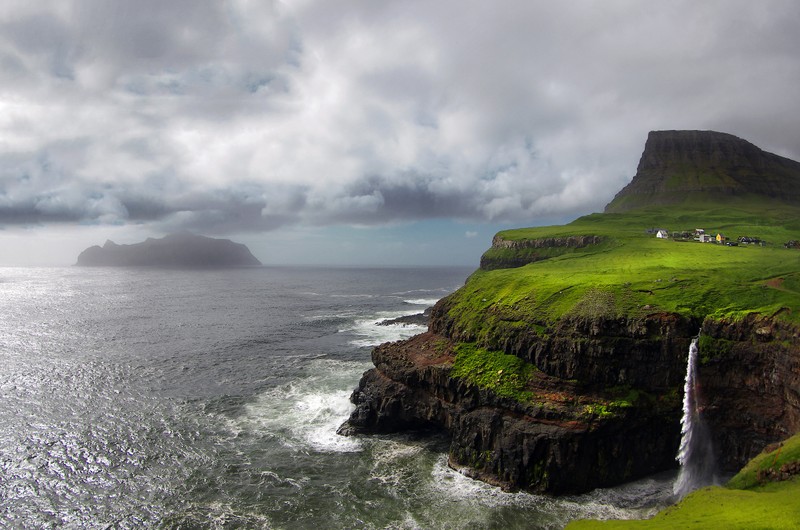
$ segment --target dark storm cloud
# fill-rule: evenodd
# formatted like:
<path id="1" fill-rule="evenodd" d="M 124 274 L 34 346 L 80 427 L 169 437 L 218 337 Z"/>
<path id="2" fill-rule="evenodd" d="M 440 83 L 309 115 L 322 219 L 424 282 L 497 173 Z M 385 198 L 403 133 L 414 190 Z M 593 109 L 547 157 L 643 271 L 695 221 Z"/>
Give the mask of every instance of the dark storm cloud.
<path id="1" fill-rule="evenodd" d="M 799 3 L 787 0 L 648 3 L 631 1 L 589 2 L 330 2 L 102 1 L 77 2 L 5 2 L 0 15 L 0 223 L 149 223 L 161 229 L 186 228 L 215 233 L 270 230 L 284 225 L 341 223 L 372 224 L 433 218 L 528 222 L 547 216 L 578 214 L 600 209 L 631 178 L 649 129 L 716 129 L 732 133 L 785 156 L 800 158 L 796 89 L 800 84 Z"/>

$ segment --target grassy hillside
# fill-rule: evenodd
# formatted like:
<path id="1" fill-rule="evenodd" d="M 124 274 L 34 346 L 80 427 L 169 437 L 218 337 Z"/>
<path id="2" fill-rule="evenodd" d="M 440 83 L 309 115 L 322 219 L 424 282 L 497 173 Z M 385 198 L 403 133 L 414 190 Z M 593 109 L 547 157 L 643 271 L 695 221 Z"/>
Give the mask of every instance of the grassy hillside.
<path id="1" fill-rule="evenodd" d="M 773 471 L 778 471 L 800 461 L 800 433 L 783 443 L 780 447 L 767 450 L 753 460 L 724 487 L 709 487 L 694 492 L 677 504 L 661 512 L 651 519 L 643 521 L 576 521 L 567 526 L 568 530 L 634 528 L 659 529 L 690 528 L 717 529 L 792 529 L 800 527 L 800 474 L 784 480 L 774 476 Z"/>
<path id="2" fill-rule="evenodd" d="M 763 199 L 737 199 L 724 207 L 702 204 L 682 208 L 679 213 L 667 208 L 616 214 L 595 214 L 580 218 L 568 225 L 510 230 L 498 234 L 507 241 L 583 235 L 604 236 L 601 244 L 552 252 L 548 259 L 517 268 L 475 272 L 462 289 L 452 295 L 450 315 L 479 341 L 493 329 L 511 326 L 548 326 L 567 313 L 572 315 L 635 316 L 664 311 L 701 318 L 708 316 L 736 318 L 754 312 L 796 322 L 800 321 L 800 250 L 783 248 L 786 241 L 800 239 L 800 210 L 786 205 L 776 206 Z M 723 233 L 734 240 L 739 236 L 757 237 L 766 242 L 766 246 L 744 245 L 733 247 L 715 244 L 659 239 L 645 231 L 653 228 L 663 228 L 673 232 L 703 228 L 708 233 Z"/>

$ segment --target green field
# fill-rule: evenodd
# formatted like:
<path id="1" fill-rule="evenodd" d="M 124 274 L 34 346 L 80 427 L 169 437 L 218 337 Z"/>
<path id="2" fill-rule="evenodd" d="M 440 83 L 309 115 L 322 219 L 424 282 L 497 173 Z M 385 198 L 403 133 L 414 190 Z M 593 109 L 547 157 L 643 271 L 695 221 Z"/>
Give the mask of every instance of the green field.
<path id="1" fill-rule="evenodd" d="M 479 343 L 492 344 L 486 339 L 522 326 L 529 330 L 543 332 L 563 316 L 642 316 L 659 312 L 673 312 L 690 317 L 739 318 L 749 313 L 757 313 L 795 322 L 800 321 L 800 250 L 784 248 L 784 243 L 800 238 L 800 210 L 789 206 L 752 201 L 746 205 L 730 204 L 723 208 L 681 207 L 680 212 L 667 208 L 616 214 L 594 214 L 580 218 L 568 225 L 510 230 L 498 234 L 507 241 L 584 235 L 603 236 L 602 243 L 581 248 L 546 249 L 550 255 L 547 259 L 513 269 L 479 270 L 470 277 L 465 286 L 450 297 L 450 316 Z M 645 231 L 654 228 L 665 228 L 671 233 L 702 228 L 708 233 L 722 233 L 734 240 L 740 236 L 756 237 L 766 242 L 766 246 L 746 245 L 735 246 L 659 239 Z M 488 252 L 514 253 L 511 249 L 493 249 Z"/>

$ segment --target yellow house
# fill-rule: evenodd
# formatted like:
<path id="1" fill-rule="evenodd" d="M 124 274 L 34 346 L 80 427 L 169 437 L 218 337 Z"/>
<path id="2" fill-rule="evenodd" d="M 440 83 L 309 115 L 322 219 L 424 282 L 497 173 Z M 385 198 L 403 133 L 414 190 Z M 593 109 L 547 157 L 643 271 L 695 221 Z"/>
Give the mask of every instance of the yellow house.
<path id="1" fill-rule="evenodd" d="M 716 236 L 716 239 L 717 243 L 724 243 L 728 238 L 720 233 L 719 232 Z"/>

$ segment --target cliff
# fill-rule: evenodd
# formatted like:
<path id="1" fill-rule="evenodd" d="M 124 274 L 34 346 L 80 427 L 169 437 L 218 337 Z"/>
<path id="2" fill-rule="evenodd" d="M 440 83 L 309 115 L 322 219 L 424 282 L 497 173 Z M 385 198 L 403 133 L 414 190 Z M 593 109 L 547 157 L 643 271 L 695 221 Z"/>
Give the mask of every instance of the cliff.
<path id="1" fill-rule="evenodd" d="M 100 266 L 133 267 L 141 266 L 179 268 L 231 268 L 261 266 L 260 261 L 255 258 L 246 246 L 226 239 L 217 239 L 183 233 L 168 235 L 160 239 L 149 238 L 144 242 L 127 245 L 119 245 L 109 240 L 102 246 L 91 246 L 78 255 L 77 266 Z"/>
<path id="2" fill-rule="evenodd" d="M 798 238 L 800 208 L 792 204 L 794 179 L 753 157 L 791 169 L 795 163 L 748 148 L 729 135 L 690 132 L 651 133 L 637 177 L 617 198 L 636 197 L 637 203 L 651 206 L 583 217 L 567 225 L 504 231 L 496 236 L 477 270 L 461 289 L 435 304 L 428 334 L 374 349 L 374 369 L 366 372 L 352 398 L 357 407 L 341 433 L 397 432 L 406 429 L 443 429 L 451 434 L 450 463 L 475 477 L 510 488 L 561 494 L 616 484 L 676 466 L 683 383 L 690 341 L 700 333 L 700 373 L 702 410 L 711 428 L 721 470 L 734 471 L 767 445 L 800 430 L 800 254 L 775 242 Z M 709 232 L 756 235 L 770 244 L 738 247 L 657 239 L 648 229 L 656 225 L 681 231 L 705 226 Z M 730 189 L 748 190 L 733 204 L 708 198 L 676 207 L 667 189 L 689 190 L 698 182 L 737 182 Z M 731 167 L 741 168 L 743 157 L 770 174 L 741 171 L 702 173 L 698 160 L 708 160 L 708 138 L 712 145 L 738 145 L 736 154 L 714 147 L 711 159 L 734 157 Z M 675 182 L 678 161 L 692 160 L 696 171 Z M 655 153 L 669 153 L 658 178 L 648 170 L 659 158 Z M 772 194 L 778 193 L 785 182 L 784 199 L 769 209 Z M 647 173 L 651 192 L 637 193 Z"/>
<path id="3" fill-rule="evenodd" d="M 482 255 L 480 261 L 480 269 L 487 270 L 521 267 L 525 265 L 565 254 L 574 249 L 578 249 L 601 243 L 603 238 L 599 236 L 578 235 L 558 237 L 548 237 L 536 239 L 527 239 L 513 240 L 507 239 L 501 234 L 497 234 L 493 239 L 491 248 Z"/>
<path id="4" fill-rule="evenodd" d="M 523 489 L 557 494 L 584 491 L 597 487 L 608 486 L 650 474 L 670 466 L 674 456 L 672 450 L 681 438 L 679 424 L 668 421 L 678 404 L 675 393 L 642 393 L 623 387 L 607 391 L 582 387 L 579 383 L 550 376 L 540 370 L 534 370 L 521 388 L 524 398 L 520 399 L 457 374 L 458 364 L 455 343 L 440 335 L 430 332 L 405 341 L 378 346 L 372 353 L 376 368 L 365 373 L 352 398 L 357 407 L 348 422 L 339 430 L 341 434 L 396 432 L 411 429 L 446 429 L 451 437 L 449 456 L 450 465 L 476 478 L 510 489 Z M 483 367 L 492 378 L 513 380 L 517 375 L 513 371 Z"/>

